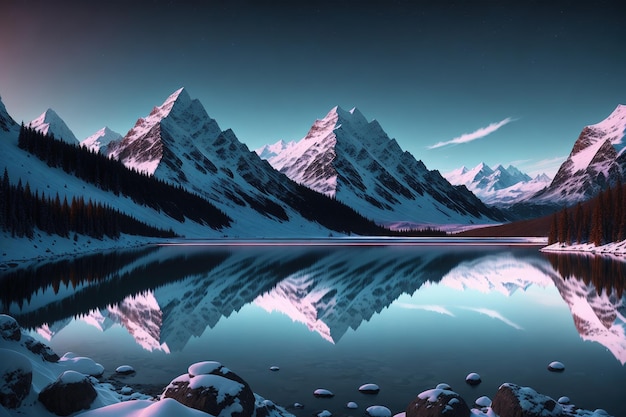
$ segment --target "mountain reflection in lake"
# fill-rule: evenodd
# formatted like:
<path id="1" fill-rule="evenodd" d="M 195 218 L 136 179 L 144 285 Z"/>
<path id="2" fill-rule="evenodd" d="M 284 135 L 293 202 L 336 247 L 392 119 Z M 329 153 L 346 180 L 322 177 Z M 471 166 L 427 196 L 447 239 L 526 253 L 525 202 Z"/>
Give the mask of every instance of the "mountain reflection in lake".
<path id="1" fill-rule="evenodd" d="M 567 394 L 576 405 L 589 409 L 604 408 L 614 415 L 626 415 L 622 398 L 626 372 L 626 332 L 625 261 L 588 256 L 541 254 L 536 247 L 476 246 L 381 246 L 239 246 L 235 247 L 167 246 L 106 253 L 4 271 L 0 277 L 1 311 L 12 316 L 60 354 L 71 351 L 100 361 L 110 373 L 121 364 L 131 364 L 138 372 L 123 381 L 129 384 L 153 384 L 162 388 L 196 361 L 217 359 L 244 378 L 255 392 L 285 407 L 300 401 L 306 409 L 289 411 L 302 416 L 324 409 L 343 415 L 345 402 L 356 401 L 362 409 L 373 404 L 387 405 L 394 413 L 402 411 L 417 393 L 446 381 L 469 402 L 483 395 L 493 396 L 503 381 L 529 386 L 554 398 Z M 356 388 L 371 381 L 382 387 L 376 397 L 361 395 Z M 560 375 L 546 371 L 547 364 L 555 359 L 565 363 L 566 371 Z M 477 387 L 466 385 L 464 379 L 469 372 L 479 372 L 484 382 Z M 315 399 L 311 392 L 323 386 L 336 394 L 333 399 Z M 271 365 L 279 365 L 280 372 L 269 372 Z"/>

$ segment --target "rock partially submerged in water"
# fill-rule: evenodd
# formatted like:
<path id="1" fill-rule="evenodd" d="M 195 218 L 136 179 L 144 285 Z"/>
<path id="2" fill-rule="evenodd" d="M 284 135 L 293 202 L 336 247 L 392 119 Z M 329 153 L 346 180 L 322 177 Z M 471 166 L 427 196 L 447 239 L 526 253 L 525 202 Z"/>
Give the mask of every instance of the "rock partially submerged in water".
<path id="1" fill-rule="evenodd" d="M 562 372 L 566 369 L 565 368 L 564 364 L 558 361 L 552 361 L 548 366 L 548 370 L 554 372 Z"/>
<path id="2" fill-rule="evenodd" d="M 128 365 L 121 365 L 116 368 L 116 373 L 123 375 L 129 375 L 135 373 L 135 370 L 132 366 Z"/>
<path id="3" fill-rule="evenodd" d="M 172 398 L 189 407 L 205 412 L 214 416 L 227 417 L 251 417 L 255 410 L 255 397 L 249 385 L 240 377 L 218 362 L 212 361 L 194 363 L 188 368 L 188 373 L 180 376 L 171 381 L 162 394 L 161 398 Z"/>
<path id="4" fill-rule="evenodd" d="M 482 382 L 480 375 L 476 373 L 472 372 L 467 375 L 465 381 L 466 379 L 466 383 L 473 386 L 478 385 Z"/>
<path id="5" fill-rule="evenodd" d="M 315 390 L 313 394 L 315 397 L 322 398 L 330 398 L 334 396 L 334 393 L 327 389 L 319 388 Z"/>
<path id="6" fill-rule="evenodd" d="M 361 393 L 373 395 L 379 393 L 380 389 L 380 387 L 376 384 L 370 383 L 366 383 L 368 384 L 364 384 L 359 387 L 359 390 Z"/>
<path id="7" fill-rule="evenodd" d="M 499 388 L 492 402 L 491 409 L 497 414 L 501 416 L 545 417 L 555 417 L 563 415 L 563 408 L 552 398 L 537 392 L 531 388 L 527 387 L 523 387 L 510 383 L 504 383 Z"/>
<path id="8" fill-rule="evenodd" d="M 470 417 L 470 410 L 463 398 L 458 394 L 451 390 L 443 388 L 436 388 L 421 392 L 407 407 L 405 412 L 407 417 Z"/>

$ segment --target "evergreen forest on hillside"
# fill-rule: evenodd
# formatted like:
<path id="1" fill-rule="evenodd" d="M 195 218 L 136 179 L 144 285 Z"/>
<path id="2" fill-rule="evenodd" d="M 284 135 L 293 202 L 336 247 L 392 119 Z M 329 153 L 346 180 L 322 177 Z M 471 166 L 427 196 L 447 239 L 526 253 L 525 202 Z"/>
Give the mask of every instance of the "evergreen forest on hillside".
<path id="1" fill-rule="evenodd" d="M 219 209 L 198 195 L 191 193 L 179 186 L 175 186 L 151 176 L 129 169 L 119 161 L 110 158 L 81 146 L 72 145 L 56 139 L 52 136 L 45 135 L 29 127 L 22 125 L 18 139 L 18 147 L 32 154 L 54 168 L 60 168 L 64 171 L 115 195 L 120 195 L 128 196 L 137 204 L 146 206 L 162 212 L 180 222 L 184 222 L 186 218 L 197 223 L 205 224 L 215 229 L 219 229 L 230 225 L 231 219 Z"/>
<path id="2" fill-rule="evenodd" d="M 72 234 L 80 234 L 100 239 L 107 237 L 115 239 L 119 237 L 121 233 L 155 237 L 174 237 L 177 235 L 171 230 L 164 230 L 151 226 L 106 205 L 95 203 L 90 200 L 86 201 L 81 197 L 72 199 L 70 204 L 65 197 L 62 202 L 57 192 L 54 197 L 32 192 L 29 184 L 23 185 L 20 178 L 17 185 L 11 185 L 8 172 L 5 168 L 0 189 L 0 229 L 10 233 L 12 237 L 23 237 L 32 238 L 36 229 L 52 235 L 57 235 L 68 238 Z"/>
<path id="3" fill-rule="evenodd" d="M 626 239 L 626 186 L 619 182 L 615 187 L 611 187 L 601 192 L 595 197 L 584 203 L 579 203 L 573 207 L 563 209 L 553 214 L 548 237 L 548 244 L 561 243 L 567 244 L 586 243 L 592 243 L 597 246 Z"/>

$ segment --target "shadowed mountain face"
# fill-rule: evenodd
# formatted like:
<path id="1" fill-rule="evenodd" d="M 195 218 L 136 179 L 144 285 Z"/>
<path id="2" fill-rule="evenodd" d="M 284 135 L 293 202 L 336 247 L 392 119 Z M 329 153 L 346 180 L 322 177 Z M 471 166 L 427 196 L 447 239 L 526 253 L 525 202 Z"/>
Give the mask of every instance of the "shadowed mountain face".
<path id="1" fill-rule="evenodd" d="M 417 293 L 425 283 L 436 283 L 453 289 L 500 293 L 508 297 L 533 286 L 556 287 L 569 307 L 581 337 L 605 345 L 622 364 L 626 362 L 626 297 L 620 283 L 626 275 L 626 263 L 598 258 L 581 265 L 581 257 L 540 256 L 533 250 L 512 252 L 483 248 L 434 246 L 426 248 L 388 246 L 356 247 L 335 247 L 286 246 L 277 248 L 253 247 L 239 248 L 164 247 L 133 251 L 123 254 L 112 253 L 96 259 L 57 262 L 4 273 L 1 277 L 3 311 L 14 316 L 27 327 L 36 328 L 47 338 L 53 337 L 77 314 L 103 331 L 115 323 L 123 325 L 140 345 L 149 350 L 182 351 L 190 339 L 215 326 L 222 317 L 226 317 L 252 303 L 270 312 L 279 312 L 305 325 L 330 343 L 338 343 L 349 329 L 356 330 L 403 295 Z M 24 287 L 10 291 L 6 288 L 18 275 Z M 600 274 L 607 269 L 614 272 L 610 274 Z M 608 283 L 605 276 L 615 277 Z"/>

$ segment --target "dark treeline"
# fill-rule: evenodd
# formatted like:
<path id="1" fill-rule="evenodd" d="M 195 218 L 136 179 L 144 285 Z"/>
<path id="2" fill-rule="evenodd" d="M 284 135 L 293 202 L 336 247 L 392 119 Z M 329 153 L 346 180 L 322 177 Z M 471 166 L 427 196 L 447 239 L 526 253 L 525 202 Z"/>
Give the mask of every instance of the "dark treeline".
<path id="1" fill-rule="evenodd" d="M 606 189 L 592 199 L 584 203 L 579 203 L 574 207 L 565 208 L 553 214 L 548 239 L 548 244 L 561 243 L 571 244 L 580 243 L 592 243 L 597 246 L 626 239 L 626 186 L 619 182 L 615 187 Z"/>
<path id="2" fill-rule="evenodd" d="M 6 167 L 0 186 L 0 229 L 10 233 L 12 237 L 25 237 L 32 238 L 36 229 L 52 235 L 57 235 L 68 238 L 72 234 L 81 234 L 100 239 L 106 236 L 114 239 L 119 237 L 121 233 L 155 237 L 176 237 L 175 233 L 171 230 L 167 231 L 151 226 L 106 205 L 95 203 L 90 200 L 86 201 L 82 197 L 74 198 L 69 203 L 65 197 L 62 202 L 58 194 L 53 197 L 38 192 L 32 193 L 29 184 L 23 185 L 20 178 L 17 185 L 12 185 Z"/>
<path id="3" fill-rule="evenodd" d="M 601 296 L 604 292 L 608 295 L 615 294 L 617 298 L 621 298 L 626 288 L 626 263 L 619 260 L 597 256 L 582 256 L 579 254 L 566 254 L 544 253 L 556 271 L 565 279 L 574 279 L 581 280 L 586 284 L 593 284 L 597 291 Z"/>
<path id="4" fill-rule="evenodd" d="M 18 140 L 18 146 L 45 162 L 51 167 L 60 168 L 66 172 L 95 185 L 104 190 L 130 197 L 135 203 L 147 206 L 164 213 L 180 222 L 186 219 L 218 229 L 229 225 L 231 220 L 226 214 L 200 196 L 191 193 L 179 186 L 174 186 L 152 176 L 148 176 L 127 168 L 119 161 L 112 159 L 83 147 L 70 144 L 57 140 L 52 136 L 48 136 L 22 124 Z"/>
<path id="5" fill-rule="evenodd" d="M 72 260 L 42 266 L 41 268 L 12 271 L 0 278 L 0 299 L 3 305 L 0 311 L 4 313 L 13 302 L 20 307 L 36 293 L 52 287 L 55 294 L 63 287 L 81 288 L 72 295 L 34 310 L 14 315 L 23 327 L 30 329 L 68 318 L 68 311 L 75 317 L 88 314 L 95 309 L 103 309 L 121 302 L 124 298 L 158 288 L 163 285 L 180 280 L 186 277 L 206 274 L 210 280 L 209 272 L 224 261 L 230 255 L 225 251 L 218 251 L 187 256 L 183 255 L 147 263 L 131 270 L 121 271 L 133 257 L 138 259 L 148 254 L 150 249 L 145 249 L 133 255 L 116 253 L 92 255 L 76 262 Z"/>

